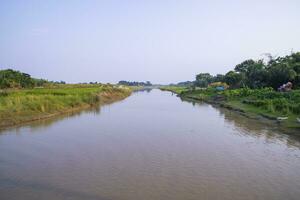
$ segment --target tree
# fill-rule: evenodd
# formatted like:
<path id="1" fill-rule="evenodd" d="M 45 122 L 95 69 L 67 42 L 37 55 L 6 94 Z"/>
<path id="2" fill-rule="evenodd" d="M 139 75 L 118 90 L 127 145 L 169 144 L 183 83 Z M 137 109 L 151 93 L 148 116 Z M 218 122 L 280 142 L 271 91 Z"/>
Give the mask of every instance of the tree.
<path id="1" fill-rule="evenodd" d="M 268 71 L 269 85 L 274 88 L 276 89 L 281 86 L 281 85 L 290 81 L 292 82 L 297 78 L 297 74 L 295 70 L 290 66 L 286 63 L 280 63 L 271 66 Z"/>
<path id="2" fill-rule="evenodd" d="M 217 74 L 217 75 L 213 77 L 213 82 L 224 82 L 224 80 L 225 76 L 222 74 Z"/>
<path id="3" fill-rule="evenodd" d="M 264 63 L 262 59 L 257 61 L 250 59 L 246 60 L 239 64 L 235 66 L 234 71 L 230 71 L 225 75 L 217 74 L 216 76 L 212 76 L 208 73 L 201 73 L 196 76 L 196 85 L 202 87 L 207 87 L 207 85 L 213 82 L 225 82 L 231 86 L 231 88 L 244 87 L 257 88 L 268 87 L 272 87 L 276 89 L 283 84 L 289 82 L 289 81 L 293 83 L 293 88 L 300 88 L 300 51 L 283 57 L 274 57 L 269 54 L 266 54 L 268 58 L 268 62 Z"/>
<path id="4" fill-rule="evenodd" d="M 134 86 L 152 86 L 152 83 L 149 81 L 144 82 L 140 82 L 132 81 L 134 82 L 126 81 L 123 80 L 118 82 L 119 85 Z"/>
<path id="5" fill-rule="evenodd" d="M 235 71 L 241 74 L 243 79 L 242 81 L 245 86 L 252 88 L 258 88 L 265 87 L 267 84 L 267 72 L 266 67 L 263 61 L 264 60 L 253 61 L 255 60 L 249 59 L 251 60 L 247 60 L 237 65 L 236 64 Z"/>
<path id="6" fill-rule="evenodd" d="M 225 75 L 224 79 L 227 84 L 232 88 L 236 88 L 241 87 L 241 83 L 243 78 L 242 76 L 243 75 L 234 71 L 230 71 Z"/>
<path id="7" fill-rule="evenodd" d="M 268 73 L 262 60 L 255 62 L 253 65 L 249 65 L 247 70 L 245 74 L 245 85 L 246 85 L 251 88 L 258 88 L 265 87 L 267 84 L 267 73 Z"/>
<path id="8" fill-rule="evenodd" d="M 29 74 L 24 73 L 10 69 L 5 69 L 7 70 L 0 70 L 0 88 L 31 88 L 35 86 L 41 86 L 48 81 L 45 80 L 32 78 Z"/>
<path id="9" fill-rule="evenodd" d="M 255 65 L 255 61 L 251 59 L 244 61 L 241 63 L 237 65 L 236 65 L 234 70 L 237 72 L 241 73 L 245 73 L 248 72 L 250 66 L 251 66 Z"/>
<path id="10" fill-rule="evenodd" d="M 208 73 L 201 73 L 197 75 L 196 76 L 196 86 L 203 87 L 207 87 L 209 83 L 212 83 L 213 81 L 213 76 Z"/>

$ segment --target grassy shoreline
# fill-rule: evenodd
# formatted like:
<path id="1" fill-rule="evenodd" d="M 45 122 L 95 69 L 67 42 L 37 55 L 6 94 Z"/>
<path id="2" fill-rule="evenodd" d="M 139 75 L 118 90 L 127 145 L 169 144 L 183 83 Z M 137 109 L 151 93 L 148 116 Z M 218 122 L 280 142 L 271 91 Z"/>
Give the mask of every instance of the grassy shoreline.
<path id="1" fill-rule="evenodd" d="M 289 93 L 283 94 L 274 91 L 270 91 L 265 89 L 256 90 L 244 89 L 245 91 L 241 89 L 235 90 L 222 91 L 218 91 L 211 89 L 204 89 L 190 90 L 184 87 L 178 87 L 174 86 L 172 87 L 163 87 L 159 89 L 172 92 L 184 99 L 188 99 L 196 101 L 202 101 L 222 107 L 239 113 L 240 114 L 249 118 L 260 120 L 262 119 L 271 121 L 279 127 L 282 131 L 286 133 L 290 133 L 300 135 L 300 124 L 296 118 L 300 116 L 299 111 L 299 104 L 300 90 L 293 91 L 290 95 Z M 288 117 L 288 119 L 279 122 L 276 117 Z M 248 94 L 239 94 L 244 92 Z"/>
<path id="2" fill-rule="evenodd" d="M 132 89 L 128 87 L 117 87 L 110 85 L 93 85 L 67 84 L 67 85 L 51 88 L 37 88 L 31 89 L 11 90 L 1 91 L 0 96 L 0 129 L 2 129 L 13 126 L 38 120 L 49 118 L 63 114 L 77 111 L 98 105 L 108 104 L 126 98 L 132 93 Z"/>

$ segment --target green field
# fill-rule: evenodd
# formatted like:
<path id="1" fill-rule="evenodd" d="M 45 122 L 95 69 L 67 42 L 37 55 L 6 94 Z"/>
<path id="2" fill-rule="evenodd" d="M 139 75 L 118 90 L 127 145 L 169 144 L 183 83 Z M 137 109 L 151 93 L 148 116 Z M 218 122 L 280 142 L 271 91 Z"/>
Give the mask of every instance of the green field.
<path id="1" fill-rule="evenodd" d="M 19 89 L 0 90 L 0 127 L 12 126 L 21 123 L 35 120 L 50 117 L 56 115 L 89 107 L 99 104 L 112 102 L 123 99 L 131 94 L 132 89 L 128 87 L 116 87 L 111 85 L 89 84 L 67 84 L 63 85 L 56 85 L 50 88 Z"/>

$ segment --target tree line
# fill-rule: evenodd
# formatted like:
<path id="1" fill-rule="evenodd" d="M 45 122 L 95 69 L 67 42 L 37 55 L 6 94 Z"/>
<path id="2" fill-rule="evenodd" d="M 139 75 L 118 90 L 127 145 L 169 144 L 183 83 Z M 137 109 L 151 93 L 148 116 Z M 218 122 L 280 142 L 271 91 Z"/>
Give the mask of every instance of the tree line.
<path id="1" fill-rule="evenodd" d="M 0 70 L 0 89 L 19 88 L 25 88 L 42 87 L 46 85 L 57 84 L 66 84 L 66 82 L 62 81 L 50 81 L 43 79 L 32 78 L 29 74 L 14 70 L 10 69 L 6 69 L 4 70 Z"/>
<path id="2" fill-rule="evenodd" d="M 143 82 L 129 81 L 125 81 L 123 80 L 118 82 L 119 85 L 134 86 L 152 86 L 152 83 L 149 81 Z"/>
<path id="3" fill-rule="evenodd" d="M 38 79 L 32 78 L 29 74 L 25 73 L 24 73 L 10 69 L 5 69 L 7 70 L 0 70 L 0 87 L 1 89 L 10 88 L 30 88 L 35 87 L 42 86 L 46 83 L 48 83 L 48 81 L 43 79 Z"/>
<path id="4" fill-rule="evenodd" d="M 271 87 L 275 89 L 279 88 L 283 84 L 290 82 L 293 84 L 293 88 L 300 88 L 300 51 L 283 57 L 277 57 L 275 58 L 268 54 L 268 60 L 266 63 L 263 59 L 257 60 L 249 59 L 235 66 L 234 70 L 229 71 L 225 75 L 221 74 L 218 74 L 214 76 L 208 73 L 199 73 L 196 77 L 195 85 L 199 87 L 206 87 L 210 84 L 214 82 L 224 82 L 228 84 L 231 88 L 235 88 L 248 87 L 254 89 L 266 87 Z"/>

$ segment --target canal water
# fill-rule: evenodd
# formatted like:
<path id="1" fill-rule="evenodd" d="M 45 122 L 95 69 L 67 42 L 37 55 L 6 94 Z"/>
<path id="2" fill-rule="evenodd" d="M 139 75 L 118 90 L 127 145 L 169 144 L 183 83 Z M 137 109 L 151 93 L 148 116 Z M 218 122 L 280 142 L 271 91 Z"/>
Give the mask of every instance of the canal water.
<path id="1" fill-rule="evenodd" d="M 168 92 L 163 92 L 159 90 L 154 90 L 135 93 L 125 100 L 109 105 L 54 119 L 34 123 L 15 128 L 0 131 L 0 200 L 7 200 L 167 200 L 198 200 L 202 199 L 243 200 L 298 200 L 300 196 L 300 148 L 299 139 L 278 132 L 270 126 L 244 117 L 228 110 L 223 110 L 204 103 L 193 103 L 184 101 Z"/>

